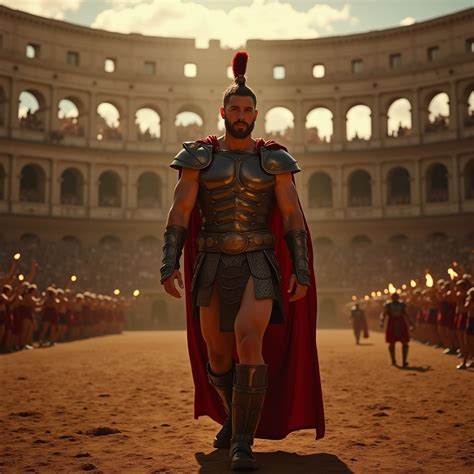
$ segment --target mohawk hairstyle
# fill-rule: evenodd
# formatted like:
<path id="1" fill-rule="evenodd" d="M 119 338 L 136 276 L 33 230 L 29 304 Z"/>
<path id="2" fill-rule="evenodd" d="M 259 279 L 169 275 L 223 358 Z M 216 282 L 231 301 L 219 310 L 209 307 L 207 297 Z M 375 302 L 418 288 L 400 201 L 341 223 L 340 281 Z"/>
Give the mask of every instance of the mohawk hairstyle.
<path id="1" fill-rule="evenodd" d="M 246 84 L 246 80 L 245 73 L 249 56 L 246 51 L 240 51 L 234 54 L 232 61 L 232 67 L 234 78 L 233 83 L 223 92 L 223 102 L 224 108 L 228 104 L 230 97 L 234 95 L 241 96 L 248 96 L 252 97 L 255 105 L 257 104 L 257 99 L 255 93 Z"/>

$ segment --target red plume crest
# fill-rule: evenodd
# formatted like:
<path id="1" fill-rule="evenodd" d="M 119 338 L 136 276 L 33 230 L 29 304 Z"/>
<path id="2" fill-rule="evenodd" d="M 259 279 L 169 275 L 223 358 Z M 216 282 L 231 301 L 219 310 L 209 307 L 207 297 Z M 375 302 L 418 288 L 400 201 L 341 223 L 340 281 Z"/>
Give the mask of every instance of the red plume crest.
<path id="1" fill-rule="evenodd" d="M 242 76 L 244 76 L 246 71 L 247 63 L 249 55 L 246 51 L 240 51 L 236 53 L 235 54 L 232 60 L 232 67 L 234 78 L 236 78 L 241 75 Z"/>

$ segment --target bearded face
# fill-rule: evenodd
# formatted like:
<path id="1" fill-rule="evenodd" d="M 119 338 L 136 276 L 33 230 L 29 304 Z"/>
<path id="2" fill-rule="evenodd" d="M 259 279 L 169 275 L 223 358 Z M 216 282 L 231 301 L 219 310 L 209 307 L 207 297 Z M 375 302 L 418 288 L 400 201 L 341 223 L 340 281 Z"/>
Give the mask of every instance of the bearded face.
<path id="1" fill-rule="evenodd" d="M 240 139 L 244 139 L 251 135 L 255 125 L 255 119 L 251 123 L 247 123 L 241 120 L 231 123 L 226 117 L 224 120 L 225 128 L 228 133 L 235 138 Z"/>

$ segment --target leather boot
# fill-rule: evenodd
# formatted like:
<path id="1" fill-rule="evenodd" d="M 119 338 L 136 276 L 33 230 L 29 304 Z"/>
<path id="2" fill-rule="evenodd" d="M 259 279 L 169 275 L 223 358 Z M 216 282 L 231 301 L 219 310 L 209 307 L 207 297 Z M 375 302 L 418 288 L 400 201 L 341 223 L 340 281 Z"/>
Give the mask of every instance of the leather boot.
<path id="1" fill-rule="evenodd" d="M 403 366 L 403 367 L 407 367 L 408 365 L 407 357 L 408 355 L 409 348 L 408 344 L 403 344 L 402 347 Z"/>
<path id="2" fill-rule="evenodd" d="M 218 393 L 227 416 L 221 429 L 216 435 L 214 439 L 213 446 L 218 449 L 229 449 L 231 444 L 232 428 L 231 410 L 232 404 L 232 397 L 234 374 L 234 365 L 231 370 L 225 374 L 219 375 L 214 374 L 210 368 L 210 364 L 208 363 L 206 368 L 207 368 L 208 379 L 210 383 Z"/>
<path id="3" fill-rule="evenodd" d="M 264 401 L 267 384 L 267 365 L 253 365 L 237 364 L 236 367 L 232 403 L 232 436 L 230 453 L 232 470 L 254 470 L 258 468 L 254 457 L 251 448 L 257 427 L 259 423 Z"/>

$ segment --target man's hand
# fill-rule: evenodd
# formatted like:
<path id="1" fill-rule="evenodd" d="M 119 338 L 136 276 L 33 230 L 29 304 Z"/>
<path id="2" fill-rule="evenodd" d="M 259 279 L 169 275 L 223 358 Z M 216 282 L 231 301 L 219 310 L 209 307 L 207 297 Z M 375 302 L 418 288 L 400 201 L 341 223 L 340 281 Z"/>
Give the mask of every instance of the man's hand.
<path id="1" fill-rule="evenodd" d="M 171 276 L 165 280 L 164 279 L 163 285 L 167 293 L 177 298 L 181 298 L 181 295 L 175 285 L 175 279 L 179 280 L 178 281 L 178 284 L 181 289 L 184 289 L 184 285 L 181 273 L 179 270 L 175 270 Z"/>
<path id="2" fill-rule="evenodd" d="M 292 302 L 300 299 L 304 297 L 306 294 L 308 287 L 308 286 L 298 283 L 297 279 L 295 274 L 292 274 L 290 278 L 289 284 L 288 291 L 289 294 L 294 293 L 289 297 L 289 302 Z"/>

